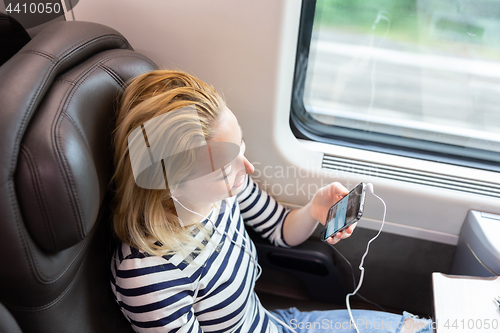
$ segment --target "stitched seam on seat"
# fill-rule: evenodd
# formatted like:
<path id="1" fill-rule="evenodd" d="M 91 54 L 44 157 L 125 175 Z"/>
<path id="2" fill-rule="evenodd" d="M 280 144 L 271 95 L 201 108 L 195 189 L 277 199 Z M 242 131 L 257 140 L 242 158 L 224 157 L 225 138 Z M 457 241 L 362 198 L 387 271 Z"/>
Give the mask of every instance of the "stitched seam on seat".
<path id="1" fill-rule="evenodd" d="M 35 262 L 35 266 L 38 267 L 38 263 L 35 257 L 32 253 L 28 248 L 25 235 L 23 231 L 21 226 L 22 220 L 20 217 L 19 205 L 16 199 L 12 204 L 11 207 L 14 207 L 13 211 L 17 229 L 22 247 L 24 251 L 25 256 L 27 260 L 29 269 L 36 280 L 38 278 L 37 274 L 36 274 L 38 270 L 34 270 L 32 264 L 30 263 Z M 9 184 L 10 194 L 11 194 L 10 198 L 16 198 L 15 193 L 15 187 L 14 183 L 13 178 L 9 178 Z M 23 226 L 24 228 L 24 223 Z"/>
<path id="2" fill-rule="evenodd" d="M 21 245 L 24 251 L 27 260 L 28 266 L 34 278 L 38 281 L 45 284 L 52 284 L 64 275 L 64 274 L 76 259 L 81 252 L 85 245 L 88 241 L 88 237 L 82 242 L 80 247 L 71 260 L 69 261 L 67 266 L 62 270 L 60 274 L 53 279 L 49 281 L 48 279 L 44 280 L 42 274 L 36 257 L 34 254 L 26 235 L 23 231 L 27 229 L 22 224 L 22 219 L 20 218 L 19 209 L 14 209 L 15 220 L 17 229 L 20 237 Z M 15 187 L 14 183 L 13 178 L 9 179 L 10 198 L 16 198 L 15 193 Z M 12 207 L 20 208 L 19 207 L 17 200 L 12 204 Z M 36 270 L 33 269 L 32 263 L 35 263 Z"/>
<path id="3" fill-rule="evenodd" d="M 78 270 L 75 275 L 71 282 L 59 296 L 51 302 L 41 306 L 35 307 L 26 307 L 7 303 L 9 302 L 4 302 L 5 304 L 9 304 L 9 308 L 13 308 L 18 310 L 27 311 L 39 311 L 37 310 L 45 311 L 49 309 L 63 298 L 69 291 L 75 283 L 75 280 L 76 282 L 78 276 L 79 276 L 88 254 L 86 254 L 83 259 Z M 65 271 L 60 275 L 62 276 L 63 274 L 67 269 L 63 270 Z M 74 261 L 73 259 L 71 263 Z M 68 267 L 70 266 L 69 264 Z"/>
<path id="4" fill-rule="evenodd" d="M 55 119 L 54 124 L 54 134 L 55 150 L 59 156 L 63 166 L 58 163 L 57 164 L 61 172 L 62 176 L 64 180 L 64 184 L 69 197 L 73 204 L 70 204 L 71 209 L 75 220 L 77 231 L 80 235 L 81 239 L 85 239 L 81 225 L 83 223 L 79 222 L 79 221 L 82 216 L 81 213 L 81 208 L 79 204 L 78 198 L 76 198 L 76 191 L 72 175 L 68 166 L 65 154 L 61 153 L 62 151 L 62 146 L 60 132 L 60 128 L 62 124 L 64 110 L 65 102 L 68 98 L 67 96 L 61 103 L 59 108 L 63 110 L 59 114 Z M 75 213 L 75 207 L 78 210 Z"/>
<path id="5" fill-rule="evenodd" d="M 101 61 L 95 64 L 87 69 L 87 71 L 83 72 L 76 80 L 76 82 L 63 79 L 57 80 L 65 83 L 70 83 L 72 86 L 70 93 L 67 99 L 67 103 L 63 107 L 62 115 L 66 117 L 73 125 L 77 130 L 79 134 L 85 143 L 89 151 L 91 151 L 90 146 L 84 134 L 84 132 L 78 125 L 75 119 L 71 115 L 71 114 L 67 112 L 67 107 L 73 97 L 74 93 L 80 86 L 83 81 L 84 81 L 98 68 L 105 69 L 100 65 Z M 109 71 L 105 71 L 120 85 L 121 85 L 115 77 L 113 77 Z M 101 60 L 107 60 L 107 57 Z M 84 78 L 82 81 L 82 76 Z"/>
<path id="6" fill-rule="evenodd" d="M 126 39 L 122 36 L 117 34 L 111 33 L 103 35 L 102 33 L 97 33 L 84 39 L 79 42 L 68 47 L 60 52 L 59 56 L 52 55 L 38 49 L 30 49 L 24 50 L 19 53 L 34 53 L 44 55 L 52 58 L 50 59 L 58 60 L 61 62 L 68 60 L 64 58 L 66 58 L 73 53 L 77 52 L 85 46 L 92 43 L 97 43 L 103 40 L 108 39 L 118 39 L 122 41 L 130 50 L 131 46 Z"/>
<path id="7" fill-rule="evenodd" d="M 57 239 L 53 225 L 51 217 L 47 210 L 47 206 L 45 200 L 45 194 L 43 188 L 43 183 L 39 179 L 38 170 L 36 162 L 31 153 L 27 147 L 21 144 L 21 153 L 26 157 L 28 164 L 29 169 L 32 179 L 32 185 L 35 190 L 35 197 L 39 208 L 42 214 L 42 220 L 46 231 L 54 248 L 54 251 L 57 247 Z"/>
<path id="8" fill-rule="evenodd" d="M 79 76 L 74 84 L 68 92 L 67 97 L 61 102 L 61 112 L 56 119 L 57 127 L 55 132 L 56 138 L 56 142 L 59 143 L 58 151 L 62 151 L 61 144 L 60 127 L 64 118 L 73 120 L 67 111 L 67 108 L 75 93 L 82 84 L 98 66 L 92 66 Z M 82 239 L 85 238 L 84 229 L 84 223 L 82 211 L 74 183 L 73 178 L 67 163 L 66 156 L 63 154 L 59 154 L 66 170 L 63 170 L 63 174 L 66 175 L 69 181 L 71 189 L 66 188 L 78 212 L 75 216 L 74 206 L 72 208 L 75 219 L 76 227 Z M 82 137 L 89 150 L 91 149 L 89 145 L 76 123 L 71 121 L 76 128 L 78 132 Z"/>
<path id="9" fill-rule="evenodd" d="M 73 120 L 67 111 L 66 111 L 69 104 L 77 90 L 96 69 L 99 68 L 99 64 L 111 58 L 119 58 L 114 55 L 110 55 L 89 68 L 76 79 L 74 84 L 69 91 L 67 97 L 61 102 L 62 110 L 57 119 L 58 127 L 55 132 L 56 134 L 56 142 L 59 143 L 58 152 L 62 151 L 61 147 L 60 127 L 62 124 L 63 117 Z M 84 224 L 82 211 L 71 172 L 64 172 L 66 170 L 62 170 L 64 175 L 66 175 L 70 183 L 71 191 L 66 187 L 78 212 L 77 216 L 75 216 L 75 211 L 73 210 L 77 229 L 82 239 L 86 236 L 84 230 Z M 80 135 L 82 136 L 87 147 L 90 151 L 90 146 L 84 136 L 75 122 L 72 122 L 77 129 Z M 64 163 L 65 169 L 69 171 L 67 160 L 65 154 L 59 154 L 63 163 Z"/>
<path id="10" fill-rule="evenodd" d="M 104 35 L 100 33 L 91 36 L 81 41 L 77 44 L 72 45 L 63 50 L 58 58 L 62 61 L 62 59 L 73 53 L 78 52 L 84 46 L 93 42 L 97 43 L 102 40 L 109 39 L 120 39 L 127 46 L 131 49 L 131 45 L 128 42 L 123 36 L 116 34 L 112 33 Z"/>
<path id="11" fill-rule="evenodd" d="M 47 278 L 44 280 L 40 279 L 39 282 L 46 284 L 52 284 L 56 282 L 58 280 L 67 272 L 69 268 L 78 257 L 87 242 L 89 237 L 87 237 L 81 242 L 81 246 L 61 272 L 56 276 L 50 280 Z M 39 268 L 37 272 L 40 274 L 40 278 L 41 277 L 40 270 Z"/>
<path id="12" fill-rule="evenodd" d="M 108 61 L 120 58 L 128 57 L 142 60 L 146 62 L 155 68 L 158 68 L 158 66 L 148 58 L 143 55 L 132 50 L 123 50 L 126 51 L 130 51 L 134 53 L 132 53 L 119 55 L 120 56 L 109 56 L 105 58 L 103 58 L 103 61 L 99 62 L 99 64 L 108 62 Z M 102 65 L 108 68 L 111 68 L 106 65 Z"/>
<path id="13" fill-rule="evenodd" d="M 49 75 L 56 70 L 58 66 L 52 66 L 46 73 L 42 79 L 43 84 L 38 85 L 35 93 L 32 98 L 24 115 L 21 121 L 20 127 L 15 139 L 14 145 L 13 149 L 14 153 L 12 157 L 10 172 L 9 177 L 13 182 L 13 177 L 15 170 L 15 165 L 17 160 L 17 156 L 16 152 L 18 151 L 21 139 L 21 135 L 24 134 L 25 125 L 29 117 L 30 119 L 33 113 L 33 108 L 34 104 L 38 99 L 37 97 L 44 86 L 47 85 L 46 78 L 51 76 Z"/>
<path id="14" fill-rule="evenodd" d="M 54 82 L 58 82 L 65 83 L 72 85 L 74 85 L 74 82 L 73 81 L 61 78 L 56 79 Z"/>
<path id="15" fill-rule="evenodd" d="M 108 73 L 109 76 L 115 80 L 122 89 L 124 89 L 126 85 L 125 84 L 124 80 L 114 71 L 109 67 L 105 65 L 101 64 L 100 64 L 96 67 L 98 67 L 107 73 Z"/>
<path id="16" fill-rule="evenodd" d="M 57 58 L 48 53 L 38 50 L 33 50 L 27 49 L 29 50 L 26 50 L 18 52 L 18 54 L 33 54 L 42 56 L 54 62 L 56 59 Z"/>
<path id="17" fill-rule="evenodd" d="M 72 281 L 68 286 L 56 299 L 49 303 L 45 305 L 37 307 L 25 307 L 16 305 L 3 301 L 4 305 L 9 304 L 9 308 L 10 307 L 22 310 L 35 311 L 39 309 L 47 310 L 61 299 L 71 288 L 80 273 L 81 270 L 85 263 L 88 253 L 88 251 L 83 258 L 81 263 Z M 97 231 L 100 227 L 95 226 L 92 231 L 90 235 L 82 242 L 80 247 L 68 264 L 60 274 L 50 281 L 39 281 L 42 283 L 47 284 L 51 284 L 55 282 L 59 279 L 66 273 L 68 269 L 74 262 L 79 255 L 86 246 L 86 245 L 92 237 L 96 237 Z M 99 214 L 105 222 L 106 213 L 100 211 L 101 214 Z M 28 244 L 23 243 L 23 248 L 30 251 L 28 253 L 32 254 L 31 246 L 29 249 L 24 245 Z M 35 278 L 37 278 L 32 269 L 31 265 L 29 265 L 32 272 Z M 21 235 L 24 236 L 24 234 Z"/>
<path id="18" fill-rule="evenodd" d="M 22 118 L 18 133 L 17 134 L 14 143 L 13 151 L 14 153 L 12 157 L 10 172 L 8 176 L 8 181 L 10 188 L 10 198 L 14 200 L 15 204 L 13 204 L 16 224 L 22 245 L 28 264 L 30 270 L 34 278 L 40 280 L 44 278 L 40 274 L 40 267 L 37 258 L 29 247 L 29 242 L 26 241 L 26 236 L 21 227 L 22 220 L 19 209 L 19 204 L 16 198 L 14 180 L 15 165 L 17 161 L 18 154 L 16 154 L 19 149 L 22 134 L 24 134 L 25 125 L 32 114 L 33 106 L 42 88 L 47 84 L 46 77 L 50 77 L 50 73 L 54 71 L 56 66 L 52 66 L 43 77 L 42 84 L 38 85 L 35 93 L 28 106 L 27 111 Z M 34 269 L 32 265 L 34 263 L 36 269 Z M 37 53 L 34 54 L 39 55 L 43 55 Z M 25 231 L 24 223 L 23 225 Z"/>
<path id="19" fill-rule="evenodd" d="M 90 148 L 90 146 L 85 137 L 82 130 L 80 128 L 77 124 L 75 120 L 72 118 L 70 114 L 65 111 L 63 111 L 62 114 L 64 116 L 68 119 L 75 128 L 85 143 L 89 151 L 91 151 Z"/>

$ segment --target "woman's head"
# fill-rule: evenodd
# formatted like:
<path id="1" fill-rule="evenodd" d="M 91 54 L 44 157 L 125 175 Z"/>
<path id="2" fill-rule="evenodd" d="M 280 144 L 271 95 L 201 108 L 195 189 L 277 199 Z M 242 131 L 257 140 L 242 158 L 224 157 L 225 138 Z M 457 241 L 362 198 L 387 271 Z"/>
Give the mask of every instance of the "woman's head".
<path id="1" fill-rule="evenodd" d="M 245 175 L 254 171 L 253 165 L 245 158 L 244 154 L 246 146 L 243 137 L 242 131 L 235 116 L 226 106 L 216 121 L 215 134 L 208 144 L 211 148 L 212 152 L 211 160 L 222 154 L 214 149 L 220 144 L 230 145 L 237 148 L 235 154 L 230 156 L 230 161 L 226 159 L 229 163 L 224 163 L 221 168 L 216 168 L 215 172 L 211 172 L 181 184 L 172 194 L 186 203 L 194 207 L 213 203 L 238 194 L 242 187 Z"/>
<path id="2" fill-rule="evenodd" d="M 114 161 L 116 170 L 113 178 L 116 188 L 116 195 L 113 203 L 115 232 L 121 240 L 147 252 L 156 254 L 181 251 L 185 244 L 192 243 L 192 238 L 180 222 L 176 212 L 176 204 L 171 200 L 170 193 L 193 207 L 214 202 L 237 193 L 244 175 L 253 171 L 253 168 L 243 156 L 242 152 L 229 164 L 217 171 L 206 174 L 200 173 L 201 167 L 196 155 L 197 147 L 208 147 L 211 143 L 216 148 L 218 142 L 227 142 L 237 145 L 237 150 L 243 150 L 241 130 L 234 116 L 214 89 L 198 79 L 184 72 L 165 70 L 157 70 L 139 76 L 128 85 L 121 99 L 114 139 L 115 154 Z M 143 176 L 141 181 L 134 172 L 134 151 L 130 143 L 130 138 L 134 136 L 146 141 L 148 148 L 142 151 L 143 157 L 149 159 L 151 152 L 159 154 L 161 159 L 147 176 L 148 186 L 137 186 L 145 183 Z"/>

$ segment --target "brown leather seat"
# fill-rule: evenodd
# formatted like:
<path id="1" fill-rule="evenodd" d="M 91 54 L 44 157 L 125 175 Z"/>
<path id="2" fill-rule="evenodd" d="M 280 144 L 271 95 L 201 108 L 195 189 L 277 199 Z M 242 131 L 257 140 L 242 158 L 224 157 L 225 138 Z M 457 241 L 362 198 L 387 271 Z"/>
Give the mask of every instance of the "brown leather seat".
<path id="1" fill-rule="evenodd" d="M 117 96 L 128 80 L 142 73 L 155 69 L 156 65 L 146 57 L 135 52 L 124 37 L 110 27 L 88 22 L 57 22 L 43 30 L 0 68 L 0 254 L 0 300 L 13 315 L 23 332 L 72 332 L 127 332 L 131 330 L 113 298 L 109 280 L 110 255 L 113 248 L 111 235 L 108 184 L 112 170 L 111 134 L 114 124 L 114 108 Z"/>

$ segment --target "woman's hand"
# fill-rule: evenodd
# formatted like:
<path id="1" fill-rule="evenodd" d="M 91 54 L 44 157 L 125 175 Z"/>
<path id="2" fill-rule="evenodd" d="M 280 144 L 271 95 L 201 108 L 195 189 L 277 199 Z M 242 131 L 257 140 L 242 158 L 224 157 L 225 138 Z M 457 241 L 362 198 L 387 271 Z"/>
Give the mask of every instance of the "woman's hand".
<path id="1" fill-rule="evenodd" d="M 326 241 L 330 244 L 333 245 L 340 241 L 342 239 L 344 239 L 350 237 L 350 236 L 354 230 L 357 224 L 357 222 L 356 222 L 341 232 L 337 232 L 336 234 L 329 237 L 328 237 Z"/>
<path id="2" fill-rule="evenodd" d="M 311 216 L 322 224 L 325 225 L 328 212 L 331 207 L 348 193 L 348 190 L 343 185 L 338 182 L 334 182 L 323 187 L 316 193 L 311 202 Z M 327 239 L 327 243 L 334 245 L 342 239 L 348 238 L 352 233 L 357 225 L 355 223 L 344 230 L 333 235 Z"/>

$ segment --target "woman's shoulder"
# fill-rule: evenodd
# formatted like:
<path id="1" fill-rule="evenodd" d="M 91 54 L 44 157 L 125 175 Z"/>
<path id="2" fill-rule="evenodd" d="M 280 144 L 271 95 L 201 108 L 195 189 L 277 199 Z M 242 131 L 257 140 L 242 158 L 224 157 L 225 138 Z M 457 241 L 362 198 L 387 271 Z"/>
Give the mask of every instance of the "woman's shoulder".
<path id="1" fill-rule="evenodd" d="M 116 297 L 126 304 L 132 304 L 145 295 L 163 295 L 166 293 L 177 294 L 184 291 L 192 291 L 198 289 L 200 273 L 192 269 L 189 264 L 183 263 L 178 263 L 171 261 L 174 257 L 150 255 L 144 253 L 126 244 L 122 243 L 116 251 L 111 266 L 111 273 L 110 280 L 112 289 Z"/>
<path id="2" fill-rule="evenodd" d="M 187 265 L 187 264 L 184 260 L 180 259 L 175 255 L 163 255 L 165 256 L 152 255 L 138 249 L 125 243 L 121 243 L 116 249 L 113 258 L 114 265 L 117 275 L 119 271 L 125 275 L 139 276 L 164 271 L 169 271 L 173 272 L 178 271 L 183 271 Z"/>
<path id="3" fill-rule="evenodd" d="M 154 273 L 165 272 L 170 273 L 169 278 L 191 277 L 194 281 L 206 265 L 207 258 L 213 250 L 211 245 L 208 241 L 203 244 L 206 245 L 204 251 L 199 252 L 193 251 L 187 255 L 179 253 L 167 254 L 162 256 L 158 255 L 152 255 L 127 244 L 122 242 L 115 250 L 112 260 L 112 265 L 113 274 L 132 275 L 136 277 L 143 276 Z"/>

